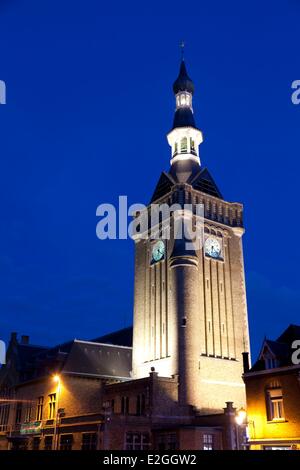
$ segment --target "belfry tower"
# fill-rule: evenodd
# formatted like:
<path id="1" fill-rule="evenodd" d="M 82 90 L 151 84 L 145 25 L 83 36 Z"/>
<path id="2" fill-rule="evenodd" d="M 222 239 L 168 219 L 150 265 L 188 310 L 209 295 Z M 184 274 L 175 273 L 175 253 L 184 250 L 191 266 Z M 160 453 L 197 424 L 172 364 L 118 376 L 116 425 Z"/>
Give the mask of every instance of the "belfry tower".
<path id="1" fill-rule="evenodd" d="M 152 366 L 160 376 L 178 377 L 178 403 L 184 405 L 192 405 L 200 411 L 212 413 L 221 410 L 227 401 L 233 401 L 236 407 L 243 406 L 245 402 L 244 384 L 242 380 L 243 366 L 242 353 L 249 350 L 249 342 L 242 241 L 243 229 L 243 206 L 239 203 L 225 201 L 209 171 L 201 166 L 199 147 L 203 140 L 202 132 L 196 127 L 193 108 L 194 85 L 187 72 L 184 60 L 182 60 L 178 77 L 173 86 L 176 104 L 173 126 L 167 137 L 171 150 L 171 166 L 168 172 L 162 172 L 149 205 L 149 212 L 151 204 L 178 204 L 183 208 L 185 204 L 197 205 L 202 204 L 204 208 L 204 237 L 202 246 L 186 250 L 186 239 L 163 239 L 163 220 L 159 220 L 156 229 L 159 236 L 154 238 L 136 235 L 135 240 L 134 334 L 133 341 L 133 378 L 147 377 Z M 194 217 L 194 209 L 189 216 Z M 170 225 L 174 224 L 171 216 Z"/>

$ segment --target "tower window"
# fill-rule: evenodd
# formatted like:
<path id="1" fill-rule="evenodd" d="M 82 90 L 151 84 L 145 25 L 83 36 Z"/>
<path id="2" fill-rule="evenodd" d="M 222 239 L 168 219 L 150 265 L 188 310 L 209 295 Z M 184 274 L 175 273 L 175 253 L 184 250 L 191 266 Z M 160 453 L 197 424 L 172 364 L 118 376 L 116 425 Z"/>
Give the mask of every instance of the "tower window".
<path id="1" fill-rule="evenodd" d="M 181 325 L 182 327 L 186 327 L 186 325 L 187 321 L 185 317 L 183 319 L 182 317 Z"/>
<path id="2" fill-rule="evenodd" d="M 174 155 L 176 155 L 178 151 L 178 144 L 179 143 L 175 142 L 174 149 Z"/>
<path id="3" fill-rule="evenodd" d="M 186 153 L 187 151 L 187 138 L 185 137 L 183 137 L 181 141 L 181 151 L 182 153 Z"/>
<path id="4" fill-rule="evenodd" d="M 191 137 L 190 142 L 191 151 L 195 151 L 195 143 L 193 139 Z"/>
<path id="5" fill-rule="evenodd" d="M 188 93 L 180 93 L 176 98 L 176 103 L 177 107 L 183 106 L 191 106 L 191 95 Z"/>

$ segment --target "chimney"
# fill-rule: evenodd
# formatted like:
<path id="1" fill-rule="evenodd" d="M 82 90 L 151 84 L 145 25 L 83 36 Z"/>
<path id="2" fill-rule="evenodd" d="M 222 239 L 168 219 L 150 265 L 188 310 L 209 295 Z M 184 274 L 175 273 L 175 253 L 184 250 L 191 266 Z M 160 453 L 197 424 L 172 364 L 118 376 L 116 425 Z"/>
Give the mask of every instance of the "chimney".
<path id="1" fill-rule="evenodd" d="M 27 335 L 22 335 L 21 338 L 21 344 L 26 345 L 30 344 L 29 343 L 29 336 Z"/>
<path id="2" fill-rule="evenodd" d="M 17 332 L 11 332 L 11 336 L 10 341 L 13 342 L 17 342 Z"/>
<path id="3" fill-rule="evenodd" d="M 224 414 L 230 415 L 234 415 L 235 417 L 236 412 L 236 408 L 233 407 L 233 402 L 229 401 L 225 402 L 226 404 L 226 408 L 224 408 Z"/>
<path id="4" fill-rule="evenodd" d="M 244 352 L 242 353 L 243 359 L 243 369 L 244 373 L 245 373 L 249 372 L 250 368 L 249 363 L 249 354 L 248 352 Z"/>

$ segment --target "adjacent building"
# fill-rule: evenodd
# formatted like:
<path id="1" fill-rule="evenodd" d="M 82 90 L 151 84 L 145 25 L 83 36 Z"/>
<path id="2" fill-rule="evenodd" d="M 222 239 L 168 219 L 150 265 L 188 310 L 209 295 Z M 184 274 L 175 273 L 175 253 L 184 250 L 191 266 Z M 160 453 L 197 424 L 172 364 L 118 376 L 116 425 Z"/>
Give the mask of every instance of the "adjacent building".
<path id="1" fill-rule="evenodd" d="M 255 450 L 300 449 L 300 409 L 299 405 L 300 399 L 300 326 L 291 325 L 274 341 L 265 339 L 258 359 L 250 370 L 246 370 L 243 377 L 246 386 L 247 406 L 247 421 L 249 432 L 249 442 L 250 448 Z"/>
<path id="2" fill-rule="evenodd" d="M 47 450 L 92 449 L 100 448 L 102 444 L 103 411 L 102 404 L 105 384 L 129 380 L 132 360 L 132 347 L 126 345 L 132 342 L 132 330 L 128 328 L 114 334 L 101 337 L 91 341 L 74 340 L 51 348 L 44 348 L 30 344 L 28 336 L 22 336 L 20 343 L 16 334 L 12 334 L 7 354 L 7 365 L 0 370 L 0 450 L 9 449 Z M 110 344 L 110 340 L 123 345 Z"/>

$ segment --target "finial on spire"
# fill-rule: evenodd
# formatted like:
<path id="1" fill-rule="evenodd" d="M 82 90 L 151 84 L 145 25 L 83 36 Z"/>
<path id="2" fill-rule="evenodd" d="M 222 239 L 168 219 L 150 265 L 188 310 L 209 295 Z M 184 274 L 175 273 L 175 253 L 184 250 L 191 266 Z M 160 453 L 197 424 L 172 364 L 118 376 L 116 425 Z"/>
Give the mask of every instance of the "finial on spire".
<path id="1" fill-rule="evenodd" d="M 180 44 L 181 54 L 181 59 L 184 60 L 184 54 L 185 42 L 182 40 Z"/>

